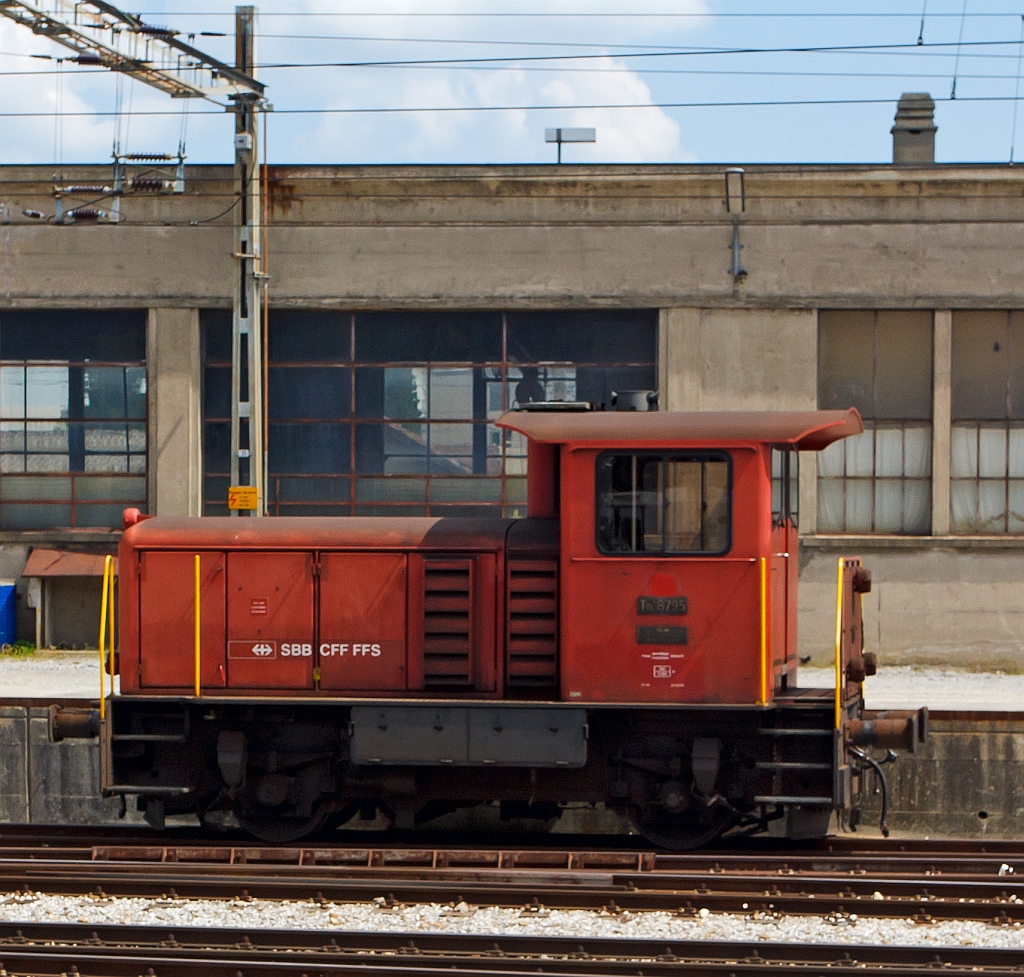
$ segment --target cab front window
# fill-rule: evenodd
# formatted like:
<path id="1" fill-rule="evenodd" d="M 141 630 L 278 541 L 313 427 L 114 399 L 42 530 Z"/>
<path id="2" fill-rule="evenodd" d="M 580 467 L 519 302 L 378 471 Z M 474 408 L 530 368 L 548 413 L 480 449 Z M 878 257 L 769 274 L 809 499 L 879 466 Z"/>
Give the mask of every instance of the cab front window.
<path id="1" fill-rule="evenodd" d="M 597 546 L 601 552 L 610 554 L 639 553 L 650 555 L 673 554 L 723 554 L 730 549 L 731 523 L 731 484 L 729 457 L 720 452 L 686 453 L 607 453 L 599 456 L 597 463 Z"/>

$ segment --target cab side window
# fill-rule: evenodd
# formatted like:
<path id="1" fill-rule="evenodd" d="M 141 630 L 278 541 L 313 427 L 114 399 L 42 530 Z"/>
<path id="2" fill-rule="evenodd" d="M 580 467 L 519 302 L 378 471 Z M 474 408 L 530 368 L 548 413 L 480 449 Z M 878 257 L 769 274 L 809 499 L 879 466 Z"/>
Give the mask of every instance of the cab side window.
<path id="1" fill-rule="evenodd" d="M 723 554 L 729 550 L 731 539 L 731 470 L 728 456 L 719 452 L 685 453 L 608 453 L 599 456 L 597 463 L 597 547 L 603 553 L 682 554 Z"/>
<path id="2" fill-rule="evenodd" d="M 799 488 L 799 452 L 794 448 L 788 446 L 783 448 L 773 448 L 771 452 L 772 480 L 772 506 L 773 528 L 780 526 L 788 517 L 794 527 L 798 525 Z"/>

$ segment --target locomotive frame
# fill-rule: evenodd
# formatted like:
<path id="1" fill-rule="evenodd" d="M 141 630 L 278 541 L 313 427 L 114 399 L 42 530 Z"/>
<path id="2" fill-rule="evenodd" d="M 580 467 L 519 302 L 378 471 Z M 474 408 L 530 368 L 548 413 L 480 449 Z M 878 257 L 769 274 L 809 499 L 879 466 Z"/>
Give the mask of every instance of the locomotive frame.
<path id="1" fill-rule="evenodd" d="M 519 520 L 396 518 L 151 519 L 129 510 L 120 546 L 120 694 L 110 697 L 101 727 L 103 794 L 135 797 L 150 824 L 161 828 L 168 813 L 196 813 L 206 825 L 239 824 L 265 841 L 305 838 L 327 824 L 385 813 L 396 827 L 413 826 L 464 806 L 500 801 L 502 817 L 552 818 L 569 803 L 602 803 L 629 814 L 638 831 L 657 844 L 680 849 L 700 845 L 737 826 L 761 831 L 777 820 L 791 839 L 824 835 L 835 812 L 841 824 L 856 823 L 852 777 L 869 758 L 858 747 L 916 738 L 920 718 L 910 714 L 865 722 L 861 682 L 875 667 L 862 642 L 861 599 L 871 579 L 855 557 L 838 561 L 835 687 L 820 690 L 798 687 L 796 634 L 798 558 L 796 465 L 799 451 L 815 451 L 864 429 L 856 410 L 768 413 L 616 413 L 545 409 L 505 413 L 497 424 L 528 439 L 528 516 Z"/>

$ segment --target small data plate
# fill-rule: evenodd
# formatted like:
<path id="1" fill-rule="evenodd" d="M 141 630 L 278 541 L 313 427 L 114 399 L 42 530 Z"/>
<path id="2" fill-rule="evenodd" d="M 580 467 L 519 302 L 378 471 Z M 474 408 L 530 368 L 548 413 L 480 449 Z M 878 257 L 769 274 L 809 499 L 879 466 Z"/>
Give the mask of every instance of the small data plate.
<path id="1" fill-rule="evenodd" d="M 638 626 L 636 630 L 636 638 L 638 645 L 688 645 L 688 628 L 678 626 Z"/>

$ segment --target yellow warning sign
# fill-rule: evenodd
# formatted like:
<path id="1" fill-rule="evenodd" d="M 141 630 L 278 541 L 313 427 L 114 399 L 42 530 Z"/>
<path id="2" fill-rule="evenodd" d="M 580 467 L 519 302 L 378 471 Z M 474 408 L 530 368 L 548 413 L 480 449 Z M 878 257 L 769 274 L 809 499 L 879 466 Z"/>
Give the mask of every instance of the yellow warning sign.
<path id="1" fill-rule="evenodd" d="M 232 510 L 257 510 L 259 507 L 258 488 L 254 486 L 230 486 L 228 492 L 228 507 Z"/>

